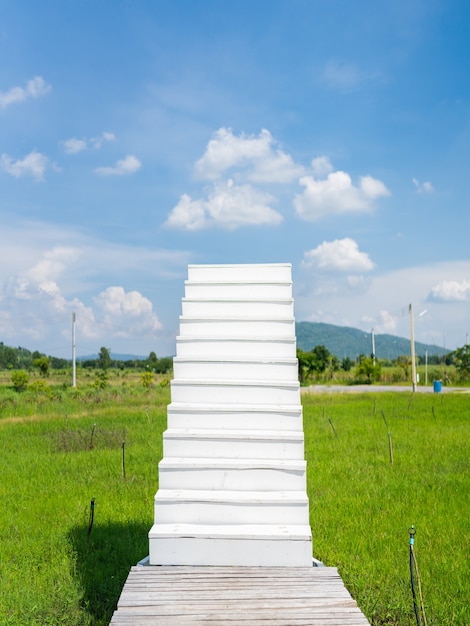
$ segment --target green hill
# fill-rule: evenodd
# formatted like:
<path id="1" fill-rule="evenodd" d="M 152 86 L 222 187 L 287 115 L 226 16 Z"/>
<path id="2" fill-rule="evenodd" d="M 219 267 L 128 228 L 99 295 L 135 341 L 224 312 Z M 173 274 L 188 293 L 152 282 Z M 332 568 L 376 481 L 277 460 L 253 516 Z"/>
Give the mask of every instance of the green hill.
<path id="1" fill-rule="evenodd" d="M 372 334 L 355 328 L 338 326 L 324 323 L 306 322 L 296 322 L 297 347 L 304 351 L 309 351 L 318 345 L 324 345 L 329 351 L 340 359 L 347 357 L 355 359 L 361 354 L 370 355 L 372 351 Z M 374 334 L 375 354 L 378 359 L 384 359 L 393 360 L 402 355 L 410 355 L 410 340 L 387 334 Z M 416 355 L 424 358 L 427 351 L 429 357 L 434 356 L 443 357 L 446 351 L 443 347 L 415 342 Z"/>

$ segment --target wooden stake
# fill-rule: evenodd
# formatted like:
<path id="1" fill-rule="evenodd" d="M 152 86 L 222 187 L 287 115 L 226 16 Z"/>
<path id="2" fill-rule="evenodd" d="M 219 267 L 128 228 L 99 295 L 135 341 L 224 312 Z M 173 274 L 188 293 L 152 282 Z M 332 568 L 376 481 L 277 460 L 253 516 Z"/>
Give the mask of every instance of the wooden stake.
<path id="1" fill-rule="evenodd" d="M 124 481 L 126 478 L 125 459 L 125 441 L 123 441 L 122 444 L 122 477 Z"/>
<path id="2" fill-rule="evenodd" d="M 330 418 L 328 418 L 328 420 L 334 433 L 336 437 L 337 439 L 338 437 L 338 436 L 334 426 Z"/>

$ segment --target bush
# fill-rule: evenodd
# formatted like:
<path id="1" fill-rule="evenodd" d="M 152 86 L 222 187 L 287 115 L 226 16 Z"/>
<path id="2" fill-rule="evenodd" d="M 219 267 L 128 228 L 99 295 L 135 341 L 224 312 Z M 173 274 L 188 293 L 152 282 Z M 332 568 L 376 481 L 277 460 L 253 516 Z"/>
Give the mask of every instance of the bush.
<path id="1" fill-rule="evenodd" d="M 17 370 L 11 373 L 11 380 L 14 388 L 17 392 L 21 392 L 26 389 L 29 381 L 29 376 L 27 372 L 23 370 Z"/>
<path id="2" fill-rule="evenodd" d="M 29 390 L 36 393 L 40 393 L 49 394 L 51 390 L 50 386 L 43 380 L 42 379 L 38 379 L 29 384 L 28 387 Z"/>
<path id="3" fill-rule="evenodd" d="M 145 388 L 149 388 L 153 385 L 154 379 L 152 372 L 145 372 L 141 374 L 141 382 L 142 384 Z"/>

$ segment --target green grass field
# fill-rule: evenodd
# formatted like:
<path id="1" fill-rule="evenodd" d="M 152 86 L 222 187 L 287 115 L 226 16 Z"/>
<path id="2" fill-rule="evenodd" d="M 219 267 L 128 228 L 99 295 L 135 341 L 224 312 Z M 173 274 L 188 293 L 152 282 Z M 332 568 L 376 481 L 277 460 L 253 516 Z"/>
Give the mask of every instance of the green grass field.
<path id="1" fill-rule="evenodd" d="M 158 486 L 158 463 L 162 453 L 162 433 L 165 428 L 169 388 L 156 386 L 147 391 L 136 382 L 122 381 L 100 392 L 88 386 L 77 390 L 58 388 L 51 393 L 16 393 L 4 387 L 0 388 L 1 505 L 0 514 L 0 625 L 108 625 L 130 567 L 148 554 L 147 534 L 153 522 L 153 497 Z M 470 579 L 469 562 L 470 474 L 469 470 L 470 396 L 463 394 L 334 394 L 302 396 L 314 556 L 328 565 L 338 566 L 346 584 L 373 625 L 405 626 L 415 624 L 408 569 L 408 529 L 413 523 L 417 530 L 415 544 L 428 623 L 441 626 L 470 624 Z M 90 531 L 90 499 L 95 498 L 94 522 Z M 393 465 L 390 458 L 388 432 L 393 443 Z M 125 472 L 123 476 L 123 441 Z"/>

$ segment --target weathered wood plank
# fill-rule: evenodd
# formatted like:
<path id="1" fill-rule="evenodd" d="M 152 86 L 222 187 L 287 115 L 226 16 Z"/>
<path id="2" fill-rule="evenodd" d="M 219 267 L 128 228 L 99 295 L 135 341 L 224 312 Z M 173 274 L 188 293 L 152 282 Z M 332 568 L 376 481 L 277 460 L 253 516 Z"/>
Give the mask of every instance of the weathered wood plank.
<path id="1" fill-rule="evenodd" d="M 370 626 L 368 622 L 347 590 L 335 568 L 284 568 L 230 567 L 141 566 L 132 568 L 111 622 L 111 626 L 177 626 L 216 625 L 243 626 Z"/>

